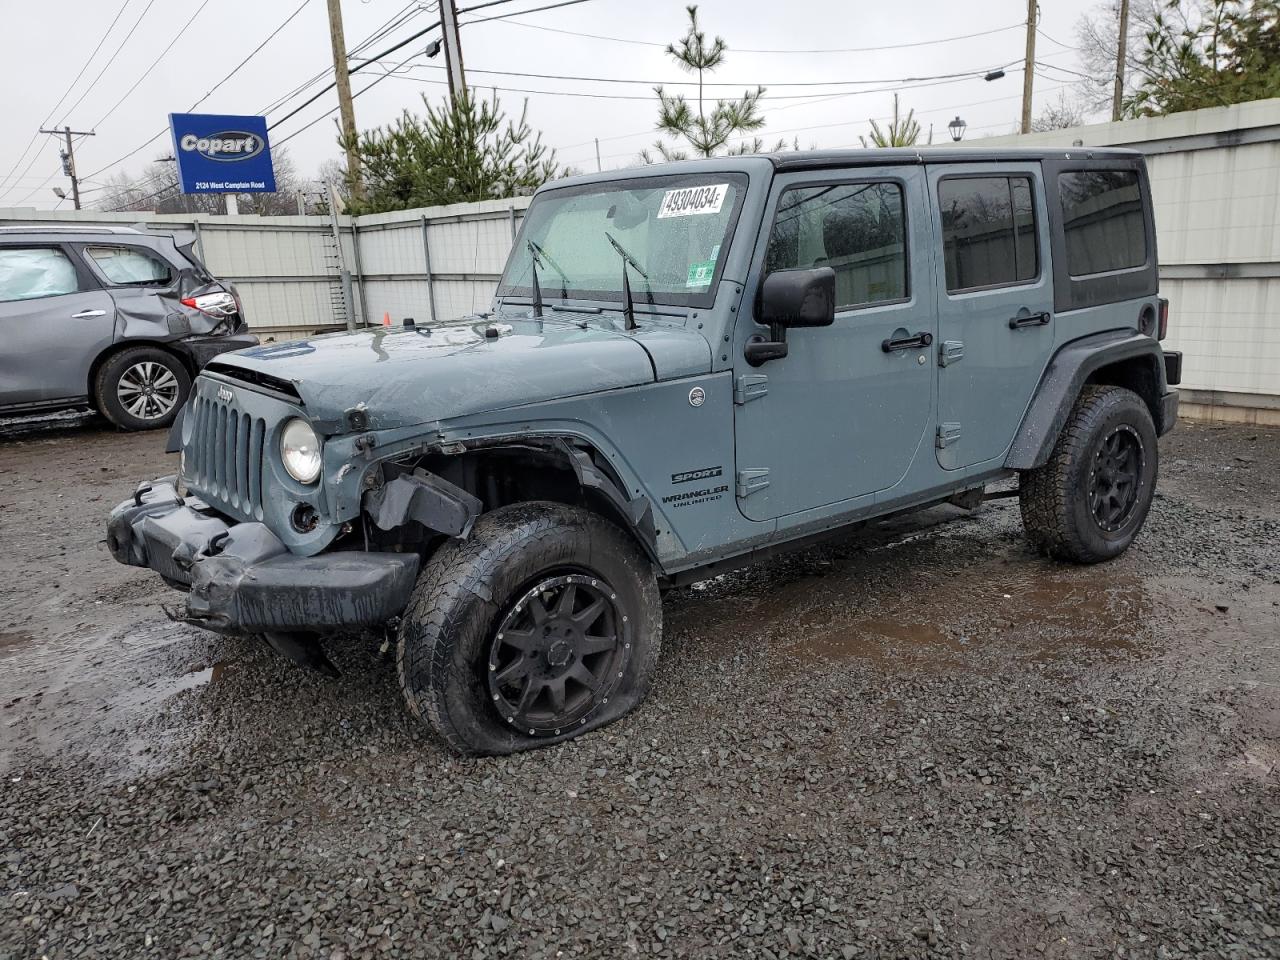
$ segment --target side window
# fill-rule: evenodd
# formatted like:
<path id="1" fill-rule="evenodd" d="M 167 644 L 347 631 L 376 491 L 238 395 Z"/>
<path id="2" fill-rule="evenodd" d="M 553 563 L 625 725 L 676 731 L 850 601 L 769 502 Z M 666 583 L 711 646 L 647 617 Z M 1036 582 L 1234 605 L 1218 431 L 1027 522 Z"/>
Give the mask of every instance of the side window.
<path id="1" fill-rule="evenodd" d="M 2 247 L 0 251 L 0 302 L 20 301 L 76 293 L 80 287 L 73 263 L 58 249 L 51 247 Z"/>
<path id="2" fill-rule="evenodd" d="M 943 250 L 948 293 L 1010 285 L 1034 280 L 1039 274 L 1038 239 L 1030 177 L 954 177 L 941 180 L 938 188 L 943 232 Z"/>
<path id="3" fill-rule="evenodd" d="M 837 309 L 904 300 L 908 295 L 904 200 L 901 186 L 891 181 L 798 187 L 786 190 L 781 196 L 766 254 L 765 274 L 784 269 L 830 266 L 836 274 Z"/>
<path id="4" fill-rule="evenodd" d="M 1063 216 L 1068 270 L 1071 276 L 1077 277 L 1126 269 L 1143 265 L 1147 259 L 1147 242 L 1144 212 L 1138 173 L 1131 170 L 1091 170 L 1060 173 L 1058 187 Z"/>
<path id="5" fill-rule="evenodd" d="M 121 285 L 146 285 L 165 284 L 169 281 L 171 273 L 169 266 L 153 256 L 137 248 L 117 246 L 88 246 L 84 250 L 111 283 Z"/>

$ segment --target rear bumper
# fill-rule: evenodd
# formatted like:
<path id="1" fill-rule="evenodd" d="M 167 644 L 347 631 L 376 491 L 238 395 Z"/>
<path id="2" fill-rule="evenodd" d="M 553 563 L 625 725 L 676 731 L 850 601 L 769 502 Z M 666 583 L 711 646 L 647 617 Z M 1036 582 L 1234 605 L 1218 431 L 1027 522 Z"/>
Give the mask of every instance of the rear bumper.
<path id="1" fill-rule="evenodd" d="M 152 569 L 173 585 L 188 590 L 185 615 L 179 618 L 221 632 L 306 631 L 324 633 L 383 624 L 399 615 L 407 604 L 416 579 L 420 559 L 414 554 L 337 551 L 306 558 L 291 554 L 262 522 L 230 523 L 196 497 L 180 498 L 171 477 L 141 484 L 133 497 L 117 506 L 109 517 L 107 543 L 114 557 L 122 563 Z"/>
<path id="2" fill-rule="evenodd" d="M 259 338 L 254 334 L 243 333 L 231 335 L 210 337 L 197 337 L 176 341 L 173 345 L 187 355 L 195 369 L 199 371 L 212 359 L 218 355 L 259 345 Z"/>

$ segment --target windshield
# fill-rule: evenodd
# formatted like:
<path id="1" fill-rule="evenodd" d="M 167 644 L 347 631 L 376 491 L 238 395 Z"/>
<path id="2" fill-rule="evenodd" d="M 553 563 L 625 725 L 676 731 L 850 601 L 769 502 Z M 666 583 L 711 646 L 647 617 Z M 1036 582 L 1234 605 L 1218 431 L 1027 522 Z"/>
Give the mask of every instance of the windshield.
<path id="1" fill-rule="evenodd" d="M 709 306 L 728 241 L 742 203 L 747 178 L 741 174 L 722 173 L 641 178 L 555 190 L 539 195 L 529 207 L 520 241 L 513 250 L 497 292 L 499 297 L 531 297 L 534 256 L 538 265 L 538 280 L 544 297 L 622 301 L 624 259 L 631 258 L 629 281 L 635 302 L 693 306 Z"/>

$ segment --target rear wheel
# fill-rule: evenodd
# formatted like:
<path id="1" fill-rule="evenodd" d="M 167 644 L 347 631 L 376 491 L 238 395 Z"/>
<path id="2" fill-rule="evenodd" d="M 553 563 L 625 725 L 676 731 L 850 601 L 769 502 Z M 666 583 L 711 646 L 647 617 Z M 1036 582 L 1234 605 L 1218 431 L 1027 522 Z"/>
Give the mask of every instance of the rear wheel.
<path id="1" fill-rule="evenodd" d="M 98 410 L 119 428 L 131 430 L 141 430 L 169 427 L 189 395 L 192 381 L 178 357 L 159 348 L 142 346 L 125 349 L 111 356 L 99 369 L 95 384 L 95 399 Z"/>
<path id="2" fill-rule="evenodd" d="M 467 541 L 451 541 L 439 549 L 421 575 L 400 629 L 397 670 L 409 710 L 428 723 L 453 750 L 469 754 L 504 754 L 562 741 L 615 720 L 634 708 L 647 692 L 657 660 L 661 631 L 661 607 L 653 567 L 634 542 L 612 523 L 587 511 L 555 503 L 513 504 L 480 517 Z"/>
<path id="3" fill-rule="evenodd" d="M 1033 545 L 1051 556 L 1079 563 L 1095 563 L 1117 556 L 1127 548 L 1143 526 L 1153 498 L 1158 469 L 1158 442 L 1150 412 L 1143 400 L 1130 390 L 1114 386 L 1088 386 L 1083 390 L 1045 466 L 1022 473 L 1019 494 L 1025 530 Z"/>

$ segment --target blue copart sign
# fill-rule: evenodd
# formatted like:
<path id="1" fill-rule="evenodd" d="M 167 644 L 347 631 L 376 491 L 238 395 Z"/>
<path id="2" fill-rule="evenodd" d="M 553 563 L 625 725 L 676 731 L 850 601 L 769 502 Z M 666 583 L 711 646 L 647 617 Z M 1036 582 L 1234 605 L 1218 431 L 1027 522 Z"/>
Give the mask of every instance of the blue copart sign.
<path id="1" fill-rule="evenodd" d="M 265 118 L 257 116 L 170 114 L 170 122 L 182 193 L 245 193 L 276 192 L 276 187 Z"/>

